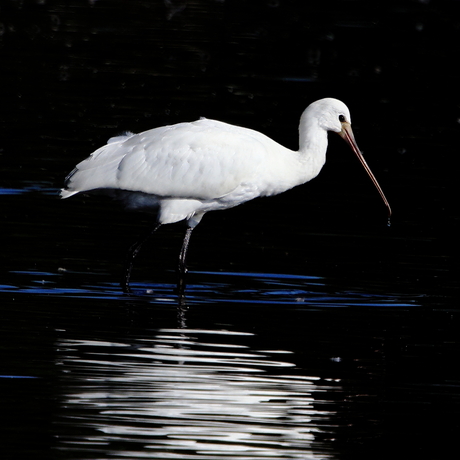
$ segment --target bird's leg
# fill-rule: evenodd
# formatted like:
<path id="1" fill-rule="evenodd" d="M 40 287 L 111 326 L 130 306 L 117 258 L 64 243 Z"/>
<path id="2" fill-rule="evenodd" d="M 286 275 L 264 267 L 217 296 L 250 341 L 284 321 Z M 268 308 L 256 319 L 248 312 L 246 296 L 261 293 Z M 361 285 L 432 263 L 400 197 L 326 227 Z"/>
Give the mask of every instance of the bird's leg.
<path id="1" fill-rule="evenodd" d="M 187 272 L 186 261 L 186 257 L 191 235 L 192 231 L 193 231 L 193 227 L 188 227 L 185 234 L 183 241 L 182 247 L 180 252 L 178 266 L 178 288 L 179 296 L 182 296 L 184 294 L 185 286 L 185 276 Z"/>
<path id="2" fill-rule="evenodd" d="M 124 293 L 130 293 L 131 291 L 129 285 L 130 278 L 135 258 L 139 252 L 142 246 L 147 240 L 162 224 L 157 224 L 153 226 L 134 243 L 129 249 L 126 256 L 125 264 L 122 279 L 120 284 Z"/>

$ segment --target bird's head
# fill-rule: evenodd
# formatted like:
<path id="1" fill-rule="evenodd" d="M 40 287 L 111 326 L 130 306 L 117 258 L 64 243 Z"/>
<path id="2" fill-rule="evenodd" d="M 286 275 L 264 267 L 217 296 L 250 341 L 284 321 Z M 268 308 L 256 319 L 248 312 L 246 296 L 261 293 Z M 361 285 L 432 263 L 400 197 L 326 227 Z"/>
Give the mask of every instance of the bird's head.
<path id="1" fill-rule="evenodd" d="M 351 118 L 349 109 L 344 103 L 339 100 L 332 98 L 324 98 L 312 103 L 307 109 L 312 112 L 313 118 L 316 118 L 320 127 L 327 131 L 335 132 L 340 134 L 345 129 L 350 129 L 351 123 Z"/>
<path id="2" fill-rule="evenodd" d="M 341 136 L 347 143 L 353 151 L 365 169 L 381 196 L 387 208 L 389 217 L 391 215 L 391 208 L 381 188 L 366 162 L 356 142 L 351 126 L 351 119 L 350 112 L 347 106 L 339 100 L 331 98 L 325 98 L 312 103 L 306 110 L 307 116 L 311 120 L 316 119 L 320 127 L 326 131 L 330 131 L 335 132 Z"/>

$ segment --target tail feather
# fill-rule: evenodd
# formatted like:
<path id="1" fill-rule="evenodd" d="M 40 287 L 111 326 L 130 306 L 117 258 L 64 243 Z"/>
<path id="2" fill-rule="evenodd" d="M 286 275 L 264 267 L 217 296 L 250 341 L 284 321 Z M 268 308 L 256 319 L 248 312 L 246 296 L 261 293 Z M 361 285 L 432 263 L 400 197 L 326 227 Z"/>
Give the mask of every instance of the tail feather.
<path id="1" fill-rule="evenodd" d="M 60 193 L 60 197 L 63 199 L 69 198 L 70 197 L 80 192 L 78 191 L 73 191 L 65 189 L 61 189 Z"/>
<path id="2" fill-rule="evenodd" d="M 135 135 L 129 131 L 119 136 L 109 139 L 108 143 L 98 149 L 74 168 L 65 179 L 64 186 L 60 193 L 61 198 L 65 199 L 78 193 L 103 188 L 116 188 L 117 182 L 117 176 L 116 172 L 119 163 L 126 153 L 120 146 L 128 139 Z"/>

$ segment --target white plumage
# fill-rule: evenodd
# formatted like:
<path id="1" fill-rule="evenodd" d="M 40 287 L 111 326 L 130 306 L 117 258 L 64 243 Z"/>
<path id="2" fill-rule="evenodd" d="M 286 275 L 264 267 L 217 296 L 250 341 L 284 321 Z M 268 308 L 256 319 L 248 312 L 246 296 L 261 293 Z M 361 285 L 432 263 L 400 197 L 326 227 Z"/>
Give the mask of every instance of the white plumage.
<path id="1" fill-rule="evenodd" d="M 182 123 L 153 129 L 137 134 L 130 133 L 110 139 L 106 145 L 100 148 L 76 166 L 66 179 L 65 188 L 60 192 L 63 199 L 78 193 L 96 191 L 110 195 L 122 201 L 126 208 L 143 211 L 158 211 L 157 226 L 185 220 L 189 226 L 181 253 L 180 270 L 185 273 L 185 257 L 191 230 L 199 223 L 205 212 L 229 208 L 257 197 L 274 195 L 306 182 L 317 176 L 325 162 L 327 145 L 327 131 L 333 131 L 341 135 L 349 144 L 362 163 L 378 190 L 391 214 L 389 204 L 356 145 L 350 124 L 350 113 L 345 104 L 335 99 L 327 98 L 312 103 L 302 114 L 299 127 L 299 151 L 289 150 L 259 132 L 213 120 L 203 119 L 189 123 Z M 143 241 L 131 248 L 131 260 L 137 253 Z M 126 275 L 124 289 L 129 290 L 129 275 L 133 260 Z"/>

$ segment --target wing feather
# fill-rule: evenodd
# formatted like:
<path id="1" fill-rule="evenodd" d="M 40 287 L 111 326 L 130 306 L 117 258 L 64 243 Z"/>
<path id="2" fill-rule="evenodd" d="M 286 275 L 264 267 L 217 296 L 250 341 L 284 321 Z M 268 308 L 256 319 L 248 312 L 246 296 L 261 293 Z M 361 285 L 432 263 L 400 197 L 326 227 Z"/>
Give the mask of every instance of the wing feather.
<path id="1" fill-rule="evenodd" d="M 110 143 L 96 150 L 90 157 L 78 164 L 66 180 L 66 196 L 83 191 L 98 189 L 117 189 L 147 193 L 162 197 L 206 199 L 215 199 L 230 193 L 242 184 L 255 178 L 260 164 L 269 144 L 275 144 L 272 140 L 258 132 L 207 119 L 202 119 L 195 122 L 178 124 L 154 129 L 138 134 L 110 139 Z"/>

